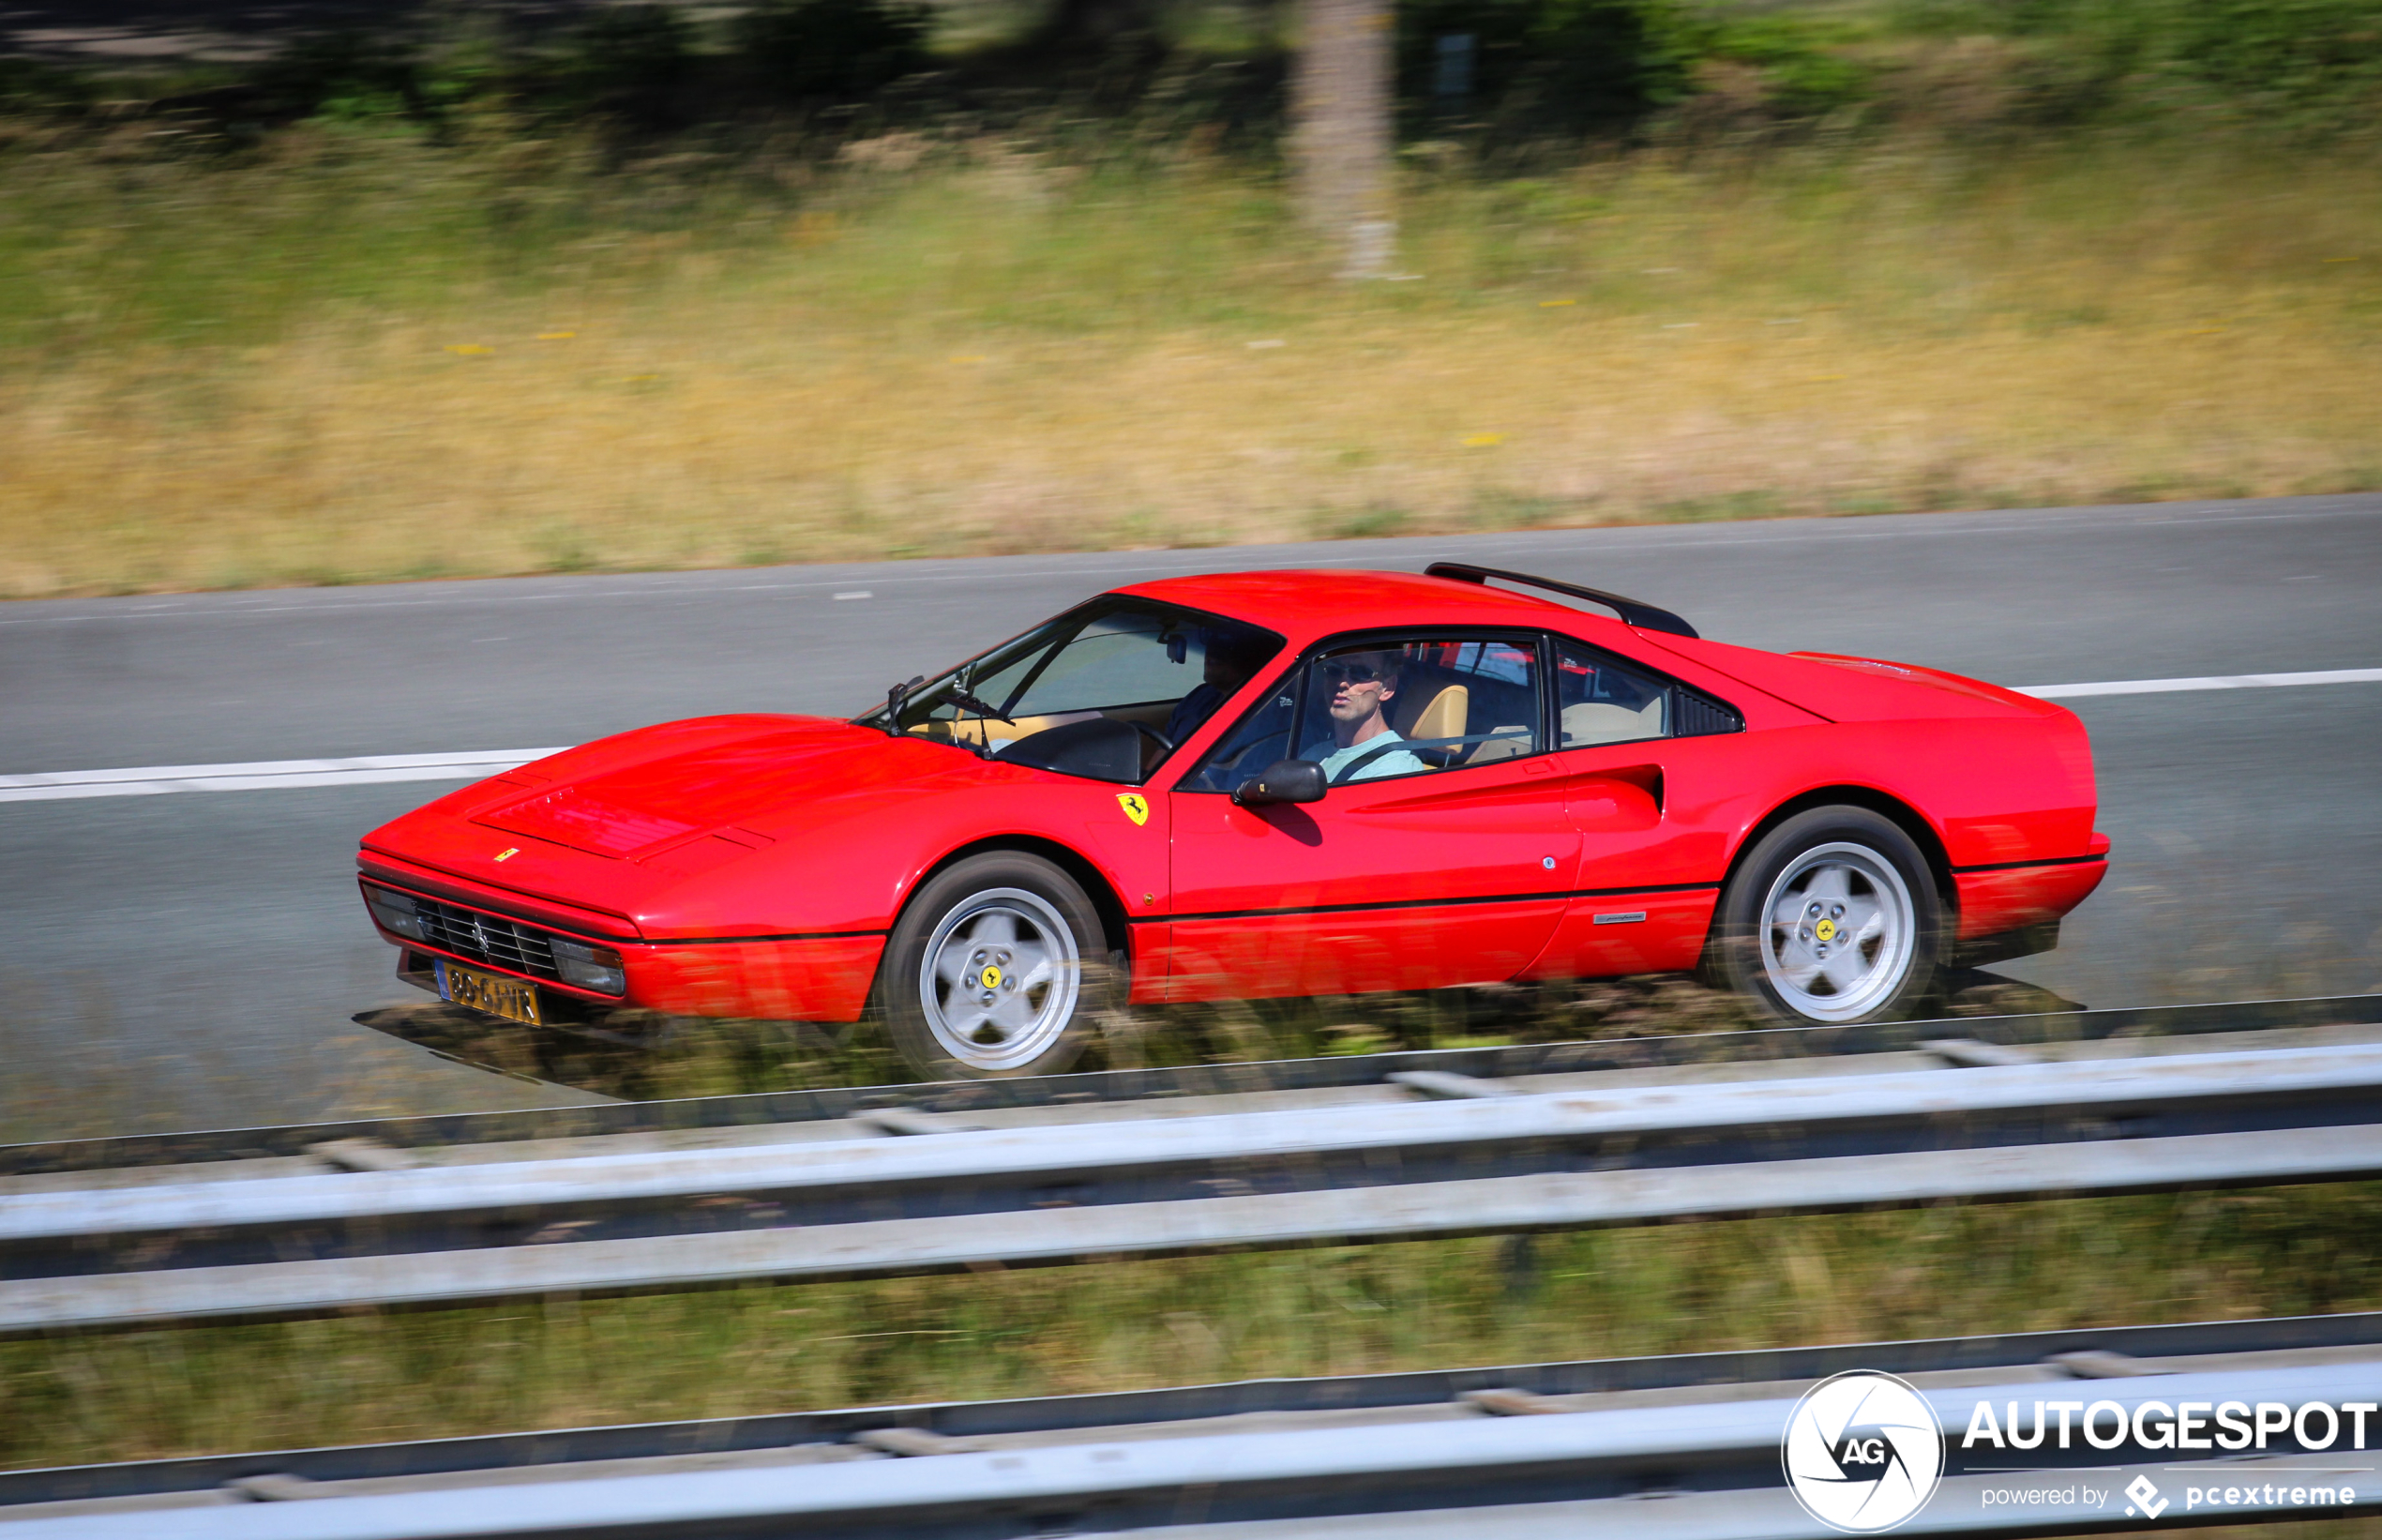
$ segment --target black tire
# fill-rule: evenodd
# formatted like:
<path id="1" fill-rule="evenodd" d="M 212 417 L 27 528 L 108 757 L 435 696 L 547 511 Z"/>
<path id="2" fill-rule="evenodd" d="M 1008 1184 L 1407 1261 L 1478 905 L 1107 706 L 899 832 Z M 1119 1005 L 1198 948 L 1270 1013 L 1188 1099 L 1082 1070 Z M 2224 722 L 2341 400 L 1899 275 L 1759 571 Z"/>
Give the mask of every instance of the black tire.
<path id="1" fill-rule="evenodd" d="M 1712 981 L 1747 998 L 1767 1017 L 1785 1023 L 1841 1025 L 1905 1019 L 1936 992 L 1944 945 L 1944 904 L 1926 859 L 1904 828 L 1877 812 L 1852 806 L 1828 806 L 1795 814 L 1763 836 L 1742 860 L 1717 904 L 1707 970 Z"/>
<path id="2" fill-rule="evenodd" d="M 1070 1067 L 1088 1045 L 1099 1018 L 1123 999 L 1124 971 L 1121 955 L 1112 955 L 1100 915 L 1079 883 L 1051 861 L 1020 852 L 992 852 L 960 860 L 928 879 L 912 898 L 890 935 L 877 987 L 878 1003 L 893 1044 L 915 1070 L 933 1079 L 1005 1079 L 1059 1073 Z"/>

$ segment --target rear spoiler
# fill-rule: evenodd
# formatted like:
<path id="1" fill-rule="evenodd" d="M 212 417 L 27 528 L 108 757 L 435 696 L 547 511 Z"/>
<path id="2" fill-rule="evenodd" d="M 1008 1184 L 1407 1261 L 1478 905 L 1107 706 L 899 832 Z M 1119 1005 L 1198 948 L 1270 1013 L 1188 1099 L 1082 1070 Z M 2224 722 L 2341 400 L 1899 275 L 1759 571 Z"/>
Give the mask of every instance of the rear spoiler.
<path id="1" fill-rule="evenodd" d="M 1539 588 L 1592 602 L 1613 610 L 1624 623 L 1636 628 L 1698 639 L 1699 634 L 1690 623 L 1673 612 L 1608 592 L 1508 570 L 1483 567 L 1460 563 L 1440 562 L 1428 565 L 1424 575 L 1485 585 L 1491 579 Z"/>

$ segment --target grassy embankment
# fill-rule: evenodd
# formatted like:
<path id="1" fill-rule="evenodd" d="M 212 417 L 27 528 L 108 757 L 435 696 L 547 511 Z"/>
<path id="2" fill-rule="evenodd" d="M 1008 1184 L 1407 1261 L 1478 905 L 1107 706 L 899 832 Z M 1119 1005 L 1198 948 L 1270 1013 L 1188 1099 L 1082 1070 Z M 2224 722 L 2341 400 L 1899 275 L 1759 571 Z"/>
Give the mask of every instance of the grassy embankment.
<path id="1" fill-rule="evenodd" d="M 1529 1274 L 1515 1276 L 1499 1241 L 1427 1243 L 609 1301 L 523 1303 L 459 1311 L 0 1345 L 0 1462 L 11 1466 L 897 1401 L 1080 1392 L 1237 1377 L 1327 1373 L 2382 1306 L 2371 1185 L 1679 1226 L 1541 1238 Z"/>
<path id="2" fill-rule="evenodd" d="M 253 152 L 179 156 L 143 141 L 23 137 L 0 150 L 0 594 L 17 596 L 1285 539 L 1334 535 L 2364 490 L 2382 484 L 2382 216 L 2368 150 L 2257 148 L 2169 133 L 2062 143 L 2017 134 L 1975 148 L 1917 128 L 1747 153 L 1644 149 L 1521 180 L 1414 171 L 1398 283 L 1335 284 L 1294 234 L 1265 174 L 1176 144 L 1123 154 L 893 138 L 854 144 L 836 165 L 695 154 L 610 171 L 567 138 L 431 138 L 317 122 L 279 132 Z"/>

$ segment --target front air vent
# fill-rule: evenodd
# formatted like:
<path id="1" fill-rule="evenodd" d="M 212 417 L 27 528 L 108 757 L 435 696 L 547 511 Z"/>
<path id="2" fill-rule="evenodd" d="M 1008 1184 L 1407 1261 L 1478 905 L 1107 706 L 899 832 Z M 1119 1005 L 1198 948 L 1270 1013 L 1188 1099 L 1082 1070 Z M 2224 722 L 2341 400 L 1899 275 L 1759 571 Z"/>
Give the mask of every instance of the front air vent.
<path id="1" fill-rule="evenodd" d="M 1676 690 L 1675 736 L 1713 735 L 1743 731 L 1743 719 L 1734 709 L 1681 687 Z"/>

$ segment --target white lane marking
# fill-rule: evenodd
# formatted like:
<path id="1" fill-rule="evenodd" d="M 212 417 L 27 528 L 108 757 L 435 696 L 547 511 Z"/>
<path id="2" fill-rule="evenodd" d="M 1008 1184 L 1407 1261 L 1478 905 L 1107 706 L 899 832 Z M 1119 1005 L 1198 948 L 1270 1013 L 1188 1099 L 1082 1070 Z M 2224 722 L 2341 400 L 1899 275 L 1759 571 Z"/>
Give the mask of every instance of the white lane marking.
<path id="1" fill-rule="evenodd" d="M 441 753 L 71 771 L 0 776 L 0 802 L 348 785 L 384 782 L 481 778 L 561 751 L 561 747 L 537 748 L 451 751 Z"/>
<path id="2" fill-rule="evenodd" d="M 2016 692 L 2044 699 L 2145 694 L 2256 687 L 2269 687 L 2382 682 L 2382 668 L 2329 671 L 2067 684 L 2013 687 Z"/>
<path id="3" fill-rule="evenodd" d="M 562 751 L 569 745 L 536 748 L 450 751 L 444 753 L 54 772 L 0 776 L 0 802 L 345 785 L 407 781 L 481 778 Z M 2013 687 L 2019 693 L 2048 699 L 2224 689 L 2382 682 L 2382 669 L 2352 670 Z"/>

